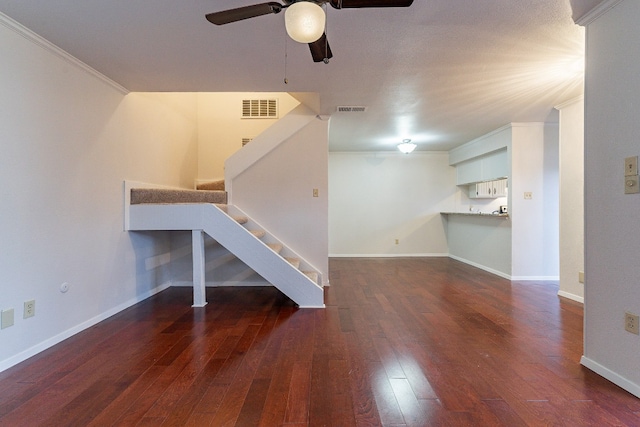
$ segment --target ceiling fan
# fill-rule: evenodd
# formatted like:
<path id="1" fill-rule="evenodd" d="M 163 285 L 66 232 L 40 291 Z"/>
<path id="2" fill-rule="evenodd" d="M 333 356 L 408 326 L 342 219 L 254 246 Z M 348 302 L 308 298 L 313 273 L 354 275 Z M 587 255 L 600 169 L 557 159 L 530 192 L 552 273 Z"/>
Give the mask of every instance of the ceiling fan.
<path id="1" fill-rule="evenodd" d="M 334 9 L 357 8 L 410 7 L 414 0 L 283 0 L 284 4 L 269 2 L 246 6 L 207 14 L 206 19 L 217 26 L 264 15 L 280 13 L 283 9 L 287 9 L 285 16 L 285 21 L 287 32 L 292 39 L 302 43 L 308 43 L 314 62 L 321 62 L 328 63 L 329 59 L 333 56 L 324 31 L 325 27 L 325 14 L 321 6 L 328 2 Z"/>

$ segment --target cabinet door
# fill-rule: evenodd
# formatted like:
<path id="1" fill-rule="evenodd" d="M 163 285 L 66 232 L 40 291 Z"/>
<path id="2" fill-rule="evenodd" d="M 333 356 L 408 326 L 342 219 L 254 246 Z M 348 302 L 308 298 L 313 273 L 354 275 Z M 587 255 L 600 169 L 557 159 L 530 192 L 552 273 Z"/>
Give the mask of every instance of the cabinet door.
<path id="1" fill-rule="evenodd" d="M 507 150 L 505 149 L 487 155 L 482 158 L 482 180 L 494 180 L 498 178 L 502 178 L 507 177 L 509 173 L 508 168 L 508 161 Z"/>
<path id="2" fill-rule="evenodd" d="M 495 185 L 496 189 L 495 197 L 507 197 L 507 179 L 503 179 L 501 180 L 495 181 Z"/>
<path id="3" fill-rule="evenodd" d="M 483 198 L 491 198 L 492 196 L 492 191 L 493 189 L 492 182 L 483 182 L 479 184 L 480 188 L 480 194 L 481 194 Z"/>
<path id="4" fill-rule="evenodd" d="M 469 198 L 477 199 L 484 198 L 492 198 L 493 187 L 491 182 L 479 182 L 481 183 L 469 184 Z"/>

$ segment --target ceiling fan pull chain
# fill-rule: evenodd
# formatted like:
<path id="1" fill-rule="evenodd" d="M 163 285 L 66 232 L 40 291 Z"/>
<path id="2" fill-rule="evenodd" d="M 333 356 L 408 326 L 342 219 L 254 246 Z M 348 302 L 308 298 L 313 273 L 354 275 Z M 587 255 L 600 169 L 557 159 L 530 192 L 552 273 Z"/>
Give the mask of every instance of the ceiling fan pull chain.
<path id="1" fill-rule="evenodd" d="M 284 84 L 287 85 L 288 83 L 287 71 L 288 51 L 288 47 L 287 38 L 288 38 L 285 34 L 285 39 L 284 37 L 285 43 L 284 63 Z"/>
<path id="2" fill-rule="evenodd" d="M 325 49 L 323 61 L 325 65 L 329 63 L 328 50 L 328 38 L 327 34 L 328 26 L 327 22 L 328 20 L 327 7 L 325 2 L 322 6 L 323 6 L 326 18 L 325 19 L 324 39 Z"/>

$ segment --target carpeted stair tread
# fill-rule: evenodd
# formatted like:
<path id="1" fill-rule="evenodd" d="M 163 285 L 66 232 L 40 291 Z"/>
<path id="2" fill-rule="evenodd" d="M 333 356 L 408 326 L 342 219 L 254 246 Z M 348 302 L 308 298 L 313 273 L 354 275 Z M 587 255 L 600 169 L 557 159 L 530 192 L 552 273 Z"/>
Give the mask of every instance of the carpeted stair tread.
<path id="1" fill-rule="evenodd" d="M 276 243 L 270 243 L 266 245 L 274 251 L 274 252 L 279 253 L 282 249 L 283 248 L 282 244 Z"/>
<path id="2" fill-rule="evenodd" d="M 196 186 L 197 190 L 208 190 L 225 191 L 225 181 L 223 180 L 218 180 L 209 182 L 203 183 L 201 183 Z"/>
<path id="3" fill-rule="evenodd" d="M 318 273 L 314 271 L 303 271 L 303 273 L 313 281 L 317 283 L 318 279 Z"/>
<path id="4" fill-rule="evenodd" d="M 251 233 L 256 237 L 260 239 L 260 238 L 264 237 L 266 233 L 265 232 L 264 230 L 250 230 Z"/>
<path id="5" fill-rule="evenodd" d="M 285 257 L 285 261 L 286 259 L 290 264 L 296 268 L 299 268 L 300 263 L 300 259 L 295 257 Z"/>
<path id="6" fill-rule="evenodd" d="M 158 204 L 181 203 L 204 203 L 225 204 L 227 201 L 227 193 L 223 191 L 217 191 L 169 189 L 161 189 L 131 188 L 131 204 L 138 204 L 151 203 Z"/>
<path id="7" fill-rule="evenodd" d="M 248 222 L 248 217 L 244 216 L 233 216 L 232 218 L 237 222 L 240 224 L 244 224 Z"/>

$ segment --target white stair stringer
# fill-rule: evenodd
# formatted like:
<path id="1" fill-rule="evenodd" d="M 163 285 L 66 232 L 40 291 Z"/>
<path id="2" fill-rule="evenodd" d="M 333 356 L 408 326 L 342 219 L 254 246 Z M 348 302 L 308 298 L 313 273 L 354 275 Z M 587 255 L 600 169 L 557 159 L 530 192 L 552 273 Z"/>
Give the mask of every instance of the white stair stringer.
<path id="1" fill-rule="evenodd" d="M 317 270 L 301 262 L 301 270 L 297 269 L 284 258 L 296 255 L 283 247 L 281 254 L 276 253 L 266 244 L 279 242 L 267 232 L 264 237 L 258 238 L 250 230 L 257 225 L 250 220 L 244 224 L 240 224 L 216 205 L 203 203 L 180 204 L 138 204 L 129 206 L 129 230 L 136 231 L 169 230 L 191 230 L 194 234 L 194 241 L 198 229 L 207 234 L 286 295 L 302 308 L 324 308 L 324 292 L 322 287 L 302 271 L 308 268 L 316 272 Z M 200 278 L 198 284 L 194 273 L 194 306 L 201 306 L 207 303 L 203 300 L 204 290 L 204 277 Z M 194 251 L 194 261 L 199 257 Z M 230 215 L 237 215 L 230 208 Z M 194 243 L 194 249 L 198 247 Z"/>
<path id="2" fill-rule="evenodd" d="M 262 230 L 264 234 L 260 239 L 267 244 L 274 243 L 282 244 L 283 248 L 279 253 L 283 258 L 296 259 L 297 268 L 304 273 L 315 273 L 317 280 L 310 279 L 320 286 L 322 285 L 322 276 L 318 269 L 289 247 L 279 240 L 275 236 L 268 232 L 266 228 L 251 218 L 235 205 L 225 205 L 227 213 L 233 217 L 242 217 L 247 219 L 247 222 L 242 225 L 249 230 Z M 311 278 L 312 274 L 307 274 L 307 277 Z"/>

